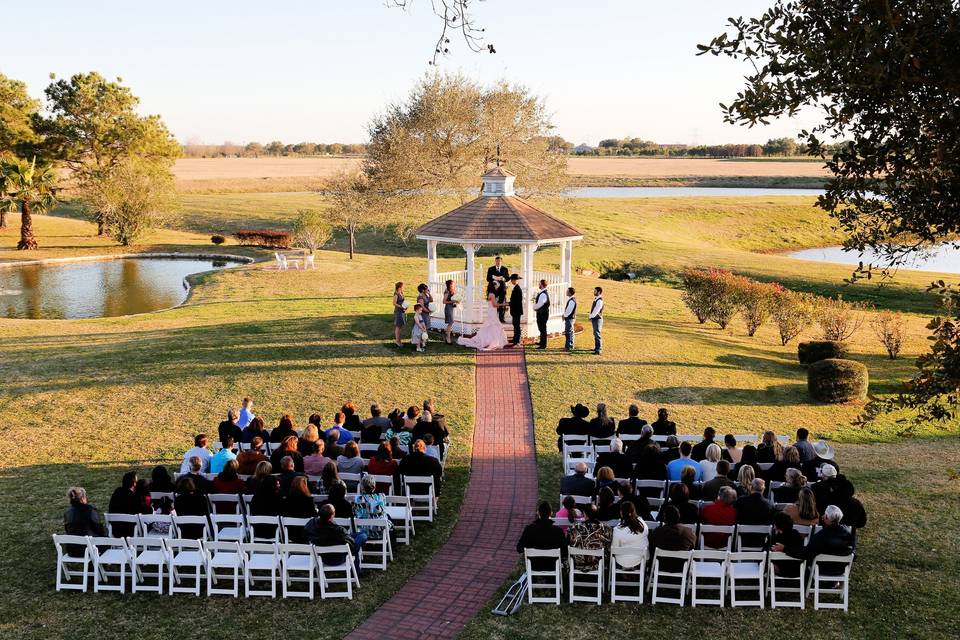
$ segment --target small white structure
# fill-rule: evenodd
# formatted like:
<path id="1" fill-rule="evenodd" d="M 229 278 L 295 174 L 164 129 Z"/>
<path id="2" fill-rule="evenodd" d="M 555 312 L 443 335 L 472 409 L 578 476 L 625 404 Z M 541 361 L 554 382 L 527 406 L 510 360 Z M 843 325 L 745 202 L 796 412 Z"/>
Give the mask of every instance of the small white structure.
<path id="1" fill-rule="evenodd" d="M 481 196 L 427 223 L 418 229 L 416 238 L 427 241 L 428 274 L 426 278 L 436 305 L 431 324 L 435 329 L 444 326 L 442 301 L 446 280 L 453 280 L 463 300 L 455 315 L 454 331 L 470 334 L 474 327 L 482 323 L 488 308 L 486 301 L 486 272 L 482 265 L 476 265 L 476 252 L 483 246 L 519 246 L 522 264 L 512 270 L 520 275 L 525 304 L 522 326 L 527 334 L 536 334 L 536 320 L 533 309 L 533 299 L 541 279 L 547 281 L 551 304 L 548 331 L 552 334 L 563 330 L 561 315 L 566 298 L 565 293 L 572 280 L 572 243 L 583 238 L 582 233 L 574 227 L 534 206 L 514 193 L 514 174 L 498 166 L 482 174 L 483 188 Z M 437 247 L 439 243 L 458 244 L 466 251 L 466 270 L 437 272 Z M 559 245 L 561 249 L 560 273 L 536 271 L 534 267 L 534 253 L 544 245 Z M 512 288 L 508 283 L 507 301 Z"/>

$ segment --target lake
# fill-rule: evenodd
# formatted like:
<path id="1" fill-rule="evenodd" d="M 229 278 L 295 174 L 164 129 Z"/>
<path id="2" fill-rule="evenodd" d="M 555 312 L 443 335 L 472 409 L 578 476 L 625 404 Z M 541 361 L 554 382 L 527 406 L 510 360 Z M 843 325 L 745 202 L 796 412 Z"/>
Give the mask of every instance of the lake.
<path id="1" fill-rule="evenodd" d="M 15 318 L 71 319 L 118 316 L 149 312 L 177 306 L 185 301 L 189 291 L 183 279 L 190 274 L 233 266 L 232 262 L 211 259 L 127 258 L 84 262 L 37 264 L 0 268 L 0 317 Z"/>
<path id="2" fill-rule="evenodd" d="M 641 198 L 715 196 L 726 197 L 785 196 L 818 196 L 824 193 L 824 189 L 776 188 L 732 188 L 710 187 L 584 187 L 568 189 L 564 192 L 565 196 L 576 198 Z"/>
<path id="3" fill-rule="evenodd" d="M 914 256 L 898 268 L 902 269 L 917 270 L 946 273 L 960 273 L 960 251 L 951 244 L 942 244 L 923 254 Z M 809 249 L 790 253 L 790 257 L 806 260 L 856 265 L 862 260 L 864 264 L 877 263 L 878 257 L 876 253 L 871 251 L 866 251 L 862 254 L 855 251 L 846 251 L 841 247 L 830 247 Z"/>

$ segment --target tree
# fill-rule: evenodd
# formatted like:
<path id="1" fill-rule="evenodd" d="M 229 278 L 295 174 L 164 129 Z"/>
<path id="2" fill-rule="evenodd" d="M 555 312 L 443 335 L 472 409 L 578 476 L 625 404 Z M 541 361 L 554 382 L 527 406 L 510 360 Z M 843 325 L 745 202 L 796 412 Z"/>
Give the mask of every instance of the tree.
<path id="1" fill-rule="evenodd" d="M 273 156 L 278 156 L 282 154 L 284 147 L 283 143 L 279 141 L 272 141 L 266 145 L 265 150 L 265 154 Z"/>
<path id="2" fill-rule="evenodd" d="M 485 51 L 492 54 L 497 52 L 493 45 L 484 42 L 484 35 L 485 29 L 476 26 L 472 14 L 470 0 L 430 0 L 435 15 L 442 20 L 442 29 L 434 47 L 434 51 L 429 64 L 436 65 L 440 56 L 445 56 L 449 54 L 450 36 L 458 32 L 469 49 L 474 52 Z M 413 0 L 388 0 L 388 6 L 408 9 L 413 5 Z"/>
<path id="3" fill-rule="evenodd" d="M 843 342 L 851 338 L 862 325 L 865 319 L 865 313 L 869 307 L 866 303 L 858 302 L 850 302 L 843 300 L 841 295 L 835 299 L 829 298 L 821 298 L 817 300 L 816 313 L 816 320 L 820 326 L 823 340 Z"/>
<path id="4" fill-rule="evenodd" d="M 904 324 L 903 319 L 900 315 L 888 310 L 885 310 L 878 313 L 871 319 L 870 324 L 874 333 L 884 346 L 891 360 L 896 359 L 902 346 L 904 335 Z"/>
<path id="5" fill-rule="evenodd" d="M 328 220 L 328 216 L 314 209 L 300 209 L 293 225 L 294 245 L 308 249 L 311 254 L 328 242 L 332 236 L 332 227 Z"/>
<path id="6" fill-rule="evenodd" d="M 110 236 L 122 245 L 127 246 L 136 242 L 150 229 L 161 225 L 174 206 L 175 196 L 174 183 L 172 174 L 155 163 L 145 162 L 134 159 L 129 159 L 112 168 L 103 178 L 92 181 L 87 194 L 87 205 L 99 213 Z"/>
<path id="7" fill-rule="evenodd" d="M 787 289 L 780 289 L 774 294 L 772 303 L 771 314 L 778 329 L 782 345 L 786 346 L 790 341 L 797 337 L 808 327 L 815 317 L 816 301 L 815 297 L 810 294 L 794 292 Z"/>
<path id="8" fill-rule="evenodd" d="M 25 83 L 11 79 L 0 73 L 0 158 L 17 156 L 24 157 L 35 153 L 34 145 L 40 140 L 33 127 L 33 119 L 40 107 L 40 103 L 28 95 Z"/>
<path id="9" fill-rule="evenodd" d="M 244 150 L 244 155 L 256 157 L 264 153 L 264 149 L 263 145 L 257 142 L 250 142 L 245 145 Z"/>
<path id="10" fill-rule="evenodd" d="M 328 213 L 328 218 L 334 227 L 344 230 L 348 236 L 349 258 L 353 259 L 355 251 L 355 240 L 357 231 L 362 227 L 377 228 L 383 225 L 386 219 L 378 194 L 373 189 L 365 174 L 360 172 L 337 174 L 327 185 L 323 192 L 332 199 L 332 207 Z"/>
<path id="11" fill-rule="evenodd" d="M 748 336 L 752 337 L 771 315 L 774 297 L 782 288 L 778 283 L 762 283 L 741 276 L 738 280 L 738 287 L 737 299 L 740 313 L 744 320 Z"/>
<path id="12" fill-rule="evenodd" d="M 129 89 L 116 82 L 110 82 L 94 71 L 55 81 L 46 88 L 48 115 L 35 117 L 36 129 L 45 136 L 43 145 L 49 155 L 66 163 L 85 198 L 92 196 L 100 187 L 97 183 L 111 179 L 113 169 L 134 158 L 143 163 L 155 163 L 158 169 L 164 168 L 168 171 L 182 150 L 158 116 L 141 116 L 136 111 L 139 100 Z M 98 225 L 98 234 L 103 235 L 106 230 L 105 212 L 91 209 L 92 216 Z"/>
<path id="13" fill-rule="evenodd" d="M 34 236 L 32 224 L 32 213 L 43 214 L 55 205 L 56 199 L 57 172 L 52 165 L 44 164 L 37 166 L 35 159 L 28 162 L 22 159 L 16 158 L 12 160 L 0 161 L 0 172 L 3 190 L 0 209 L 9 208 L 18 204 L 21 212 L 21 236 L 17 246 L 17 250 L 28 250 L 37 249 L 38 245 Z"/>
<path id="14" fill-rule="evenodd" d="M 792 138 L 783 137 L 768 140 L 763 147 L 763 154 L 769 156 L 791 156 L 796 155 L 798 147 L 797 143 Z"/>

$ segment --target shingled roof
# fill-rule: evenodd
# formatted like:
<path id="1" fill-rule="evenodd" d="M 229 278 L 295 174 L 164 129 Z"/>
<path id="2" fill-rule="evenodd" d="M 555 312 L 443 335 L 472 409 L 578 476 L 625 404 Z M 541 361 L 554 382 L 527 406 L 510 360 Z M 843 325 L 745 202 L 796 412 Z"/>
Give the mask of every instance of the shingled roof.
<path id="1" fill-rule="evenodd" d="M 421 239 L 436 239 L 473 242 L 539 242 L 559 240 L 582 239 L 582 232 L 563 221 L 543 211 L 517 196 L 482 196 L 455 209 L 427 223 L 418 229 L 417 237 Z M 506 171 L 499 167 L 490 171 Z"/>
<path id="2" fill-rule="evenodd" d="M 516 175 L 503 167 L 498 165 L 485 172 L 482 177 L 516 177 Z"/>

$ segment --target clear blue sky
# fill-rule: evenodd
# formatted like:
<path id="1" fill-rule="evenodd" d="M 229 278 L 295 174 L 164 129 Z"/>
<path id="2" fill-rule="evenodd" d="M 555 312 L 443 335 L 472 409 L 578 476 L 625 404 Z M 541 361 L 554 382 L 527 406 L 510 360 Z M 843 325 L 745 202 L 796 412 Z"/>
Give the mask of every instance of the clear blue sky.
<path id="1" fill-rule="evenodd" d="M 43 24 L 29 30 L 28 43 L 6 38 L 0 72 L 27 82 L 31 93 L 40 97 L 52 71 L 59 77 L 94 69 L 111 78 L 119 76 L 141 99 L 142 112 L 160 114 L 180 140 L 363 142 L 366 122 L 389 102 L 401 99 L 425 72 L 439 27 L 428 0 L 414 0 L 411 11 L 385 7 L 384 0 L 276 0 L 267 3 L 244 0 L 167 0 L 151 3 L 110 0 L 36 0 L 5 5 L 2 18 L 6 25 Z M 440 63 L 443 70 L 458 71 L 485 83 L 501 78 L 526 85 L 545 99 L 559 134 L 573 142 L 595 143 L 603 137 L 637 136 L 662 142 L 709 143 L 742 141 L 757 142 L 781 135 L 791 136 L 812 122 L 809 117 L 752 129 L 723 125 L 718 103 L 731 100 L 741 85 L 744 67 L 728 58 L 695 57 L 695 45 L 721 32 L 729 14 L 760 15 L 770 0 L 709 1 L 705 0 L 488 0 L 474 3 L 476 19 L 498 51 L 494 54 L 476 54 L 454 39 L 452 55 Z"/>

